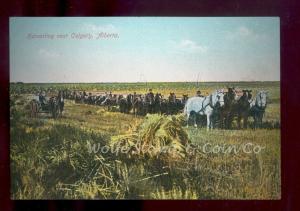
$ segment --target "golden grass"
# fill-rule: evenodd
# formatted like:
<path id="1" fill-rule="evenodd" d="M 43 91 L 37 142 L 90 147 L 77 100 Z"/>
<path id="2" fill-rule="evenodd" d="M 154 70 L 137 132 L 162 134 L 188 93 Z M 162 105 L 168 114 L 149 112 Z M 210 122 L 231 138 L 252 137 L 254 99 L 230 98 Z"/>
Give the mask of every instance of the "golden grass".
<path id="1" fill-rule="evenodd" d="M 124 147 L 128 148 L 130 152 L 127 155 L 131 157 L 135 155 L 143 157 L 147 156 L 149 159 L 153 157 L 163 156 L 167 155 L 168 159 L 174 159 L 186 156 L 185 155 L 185 147 L 189 141 L 188 136 L 186 132 L 181 126 L 180 121 L 174 117 L 170 116 L 160 115 L 157 114 L 151 115 L 148 114 L 145 118 L 141 125 L 135 127 L 135 129 L 131 130 L 125 134 L 118 135 L 111 138 L 110 146 L 115 150 Z M 168 156 L 172 156 L 171 158 Z"/>
<path id="2" fill-rule="evenodd" d="M 54 120 L 43 114 L 37 119 L 30 119 L 24 107 L 26 100 L 23 96 L 15 96 L 18 100 L 15 106 L 11 124 L 11 191 L 13 199 L 116 199 L 273 199 L 281 198 L 280 175 L 280 129 L 214 130 L 208 131 L 204 128 L 182 128 L 182 116 L 168 117 L 153 115 L 144 118 L 116 112 L 107 112 L 106 108 L 90 105 L 76 104 L 66 100 L 64 116 Z M 178 145 L 180 150 L 186 149 L 187 142 L 199 146 L 209 143 L 213 146 L 217 145 L 224 146 L 241 146 L 247 142 L 266 147 L 259 154 L 231 153 L 204 153 L 200 150 L 177 158 L 161 155 L 125 156 L 116 154 L 88 153 L 87 144 L 105 144 L 109 142 L 121 143 L 130 147 L 139 142 L 158 148 L 173 145 Z M 268 88 L 272 95 L 272 100 L 267 109 L 265 119 L 269 121 L 280 121 L 279 88 Z M 193 94 L 196 89 L 190 89 L 161 87 L 163 93 L 167 94 L 172 90 L 179 95 L 188 93 Z M 218 87 L 212 86 L 200 89 L 209 92 Z M 160 88 L 155 88 L 153 92 L 160 91 Z M 126 89 L 118 91 L 125 93 Z M 255 89 L 261 89 L 253 85 Z M 144 89 L 138 90 L 144 93 Z"/>

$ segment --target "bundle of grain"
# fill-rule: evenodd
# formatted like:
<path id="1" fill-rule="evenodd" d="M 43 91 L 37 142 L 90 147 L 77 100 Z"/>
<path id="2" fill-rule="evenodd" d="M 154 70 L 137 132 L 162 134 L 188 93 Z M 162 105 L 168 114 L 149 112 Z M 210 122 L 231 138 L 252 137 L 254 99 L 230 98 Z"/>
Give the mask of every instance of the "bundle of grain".
<path id="1" fill-rule="evenodd" d="M 116 136 L 112 136 L 110 144 L 111 148 L 119 152 L 118 149 L 128 153 L 127 157 L 131 157 L 134 156 L 151 158 L 160 156 L 165 157 L 169 157 L 180 158 L 184 157 L 186 153 L 185 146 L 188 142 L 188 136 L 186 132 L 182 127 L 180 122 L 180 118 L 175 116 L 169 116 L 154 114 L 152 115 L 147 115 L 145 119 L 141 125 L 137 127 L 135 131 L 132 131 L 128 134 Z M 127 151 L 123 148 L 127 146 Z"/>

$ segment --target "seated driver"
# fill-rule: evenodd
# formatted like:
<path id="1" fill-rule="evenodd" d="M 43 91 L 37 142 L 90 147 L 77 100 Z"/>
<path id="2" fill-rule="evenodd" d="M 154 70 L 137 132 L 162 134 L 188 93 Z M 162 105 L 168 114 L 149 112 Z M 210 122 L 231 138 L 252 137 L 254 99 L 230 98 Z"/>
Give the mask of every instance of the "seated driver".
<path id="1" fill-rule="evenodd" d="M 199 89 L 196 93 L 196 96 L 199 97 L 204 97 L 201 93 L 201 91 Z"/>
<path id="2" fill-rule="evenodd" d="M 39 96 L 39 100 L 42 105 L 45 105 L 45 99 L 46 101 L 45 96 L 45 91 L 41 92 L 40 92 Z"/>

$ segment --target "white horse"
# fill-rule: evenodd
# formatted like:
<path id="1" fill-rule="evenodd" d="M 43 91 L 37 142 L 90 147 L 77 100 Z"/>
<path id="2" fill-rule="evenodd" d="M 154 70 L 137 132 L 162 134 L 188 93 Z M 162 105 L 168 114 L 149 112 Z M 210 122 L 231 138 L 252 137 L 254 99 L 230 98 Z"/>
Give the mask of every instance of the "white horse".
<path id="1" fill-rule="evenodd" d="M 210 95 L 205 97 L 197 97 L 199 96 L 189 98 L 186 103 L 184 109 L 184 113 L 187 117 L 187 126 L 188 128 L 188 123 L 191 113 L 203 115 L 206 115 L 207 119 L 207 130 L 212 129 L 213 127 L 213 123 L 211 119 L 212 116 L 214 112 L 217 109 L 224 106 L 224 90 L 218 90 L 216 91 Z M 194 118 L 194 126 L 197 127 L 196 118 Z"/>

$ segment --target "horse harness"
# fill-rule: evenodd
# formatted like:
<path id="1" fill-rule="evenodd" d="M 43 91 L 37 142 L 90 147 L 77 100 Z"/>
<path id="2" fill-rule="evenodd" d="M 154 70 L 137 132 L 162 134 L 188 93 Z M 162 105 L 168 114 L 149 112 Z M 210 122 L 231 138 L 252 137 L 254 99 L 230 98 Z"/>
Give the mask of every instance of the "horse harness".
<path id="1" fill-rule="evenodd" d="M 213 106 L 212 97 L 212 95 L 210 95 L 209 98 L 209 103 L 204 106 L 204 102 L 207 98 L 209 96 L 204 97 L 204 100 L 202 102 L 202 107 L 201 105 L 202 108 L 199 112 L 199 113 L 204 111 L 208 105 L 209 106 L 213 108 L 213 109 L 217 106 Z"/>

